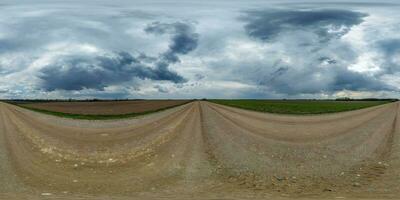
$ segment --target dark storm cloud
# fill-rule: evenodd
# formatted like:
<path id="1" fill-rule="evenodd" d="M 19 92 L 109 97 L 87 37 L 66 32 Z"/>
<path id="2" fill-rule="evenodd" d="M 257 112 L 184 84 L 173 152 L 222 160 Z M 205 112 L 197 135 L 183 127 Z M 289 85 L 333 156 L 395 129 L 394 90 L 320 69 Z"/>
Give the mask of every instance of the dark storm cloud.
<path id="1" fill-rule="evenodd" d="M 334 81 L 330 89 L 332 91 L 350 90 L 353 91 L 381 91 L 388 90 L 386 91 L 395 90 L 395 88 L 391 86 L 388 85 L 375 77 L 360 73 L 351 71 L 345 68 L 343 68 L 337 67 L 339 68 L 335 68 L 335 72 Z"/>
<path id="2" fill-rule="evenodd" d="M 113 56 L 99 56 L 94 58 L 78 57 L 65 58 L 57 63 L 47 66 L 40 70 L 39 78 L 43 80 L 41 85 L 43 89 L 47 91 L 62 90 L 75 90 L 92 89 L 103 90 L 107 86 L 126 82 L 131 80 L 134 78 L 170 81 L 176 83 L 185 82 L 184 78 L 180 76 L 175 72 L 168 70 L 167 66 L 152 68 L 148 66 L 140 60 L 140 56 L 135 57 L 128 53 L 123 52 Z"/>
<path id="3" fill-rule="evenodd" d="M 197 47 L 198 39 L 198 34 L 194 32 L 194 28 L 190 25 L 180 22 L 168 24 L 156 22 L 150 24 L 145 28 L 145 32 L 157 34 L 171 34 L 171 39 L 169 49 L 157 58 L 152 57 L 142 53 L 135 57 L 126 52 L 122 52 L 113 57 L 105 56 L 98 56 L 94 58 L 74 57 L 65 59 L 58 63 L 44 67 L 41 71 L 39 78 L 43 80 L 42 86 L 46 91 L 63 90 L 76 90 L 91 89 L 104 90 L 105 87 L 129 81 L 134 78 L 155 80 L 158 81 L 169 81 L 175 83 L 181 83 L 187 80 L 175 72 L 169 70 L 169 65 L 180 61 L 178 57 L 180 55 L 186 54 L 193 50 Z"/>
<path id="4" fill-rule="evenodd" d="M 339 37 L 347 33 L 352 26 L 360 24 L 367 15 L 363 13 L 345 10 L 262 10 L 264 11 L 257 10 L 255 11 L 250 11 L 246 12 L 246 16 L 241 19 L 246 20 L 245 30 L 249 36 L 266 41 L 270 41 L 283 32 L 303 30 L 304 31 L 311 32 L 318 35 L 323 41 L 335 37 Z M 337 31 L 331 31 L 331 29 L 335 30 Z"/>
<path id="5" fill-rule="evenodd" d="M 378 42 L 377 41 L 377 46 L 385 57 L 383 64 L 381 65 L 381 69 L 382 73 L 391 74 L 395 73 L 400 71 L 400 65 L 399 61 L 400 51 L 400 39 L 386 39 Z"/>
<path id="6" fill-rule="evenodd" d="M 265 87 L 272 91 L 282 94 L 296 95 L 297 94 L 316 94 L 324 92 L 327 93 L 331 93 L 344 90 L 359 91 L 392 91 L 397 90 L 393 87 L 388 85 L 376 77 L 352 71 L 342 66 L 337 65 L 335 66 L 322 68 L 320 67 L 311 67 L 299 70 L 293 67 L 281 66 L 275 66 L 278 68 L 271 73 L 262 77 L 260 72 L 261 78 L 258 83 L 261 87 Z"/>
<path id="7" fill-rule="evenodd" d="M 320 61 L 322 63 L 332 64 L 336 64 L 337 62 L 337 61 L 328 57 L 324 56 L 323 56 L 319 58 L 318 57 L 318 61 Z"/>
<path id="8" fill-rule="evenodd" d="M 163 93 L 168 93 L 169 92 L 168 89 L 159 85 L 154 86 L 155 90 L 156 88 L 158 92 Z"/>
<path id="9" fill-rule="evenodd" d="M 400 53 L 400 39 L 387 39 L 378 42 L 378 46 L 385 54 L 390 55 L 394 55 Z"/>
<path id="10" fill-rule="evenodd" d="M 289 69 L 288 67 L 279 67 L 277 70 L 272 73 L 271 72 L 271 76 L 275 77 L 280 76 L 287 72 Z"/>
<path id="11" fill-rule="evenodd" d="M 201 80 L 205 78 L 205 75 L 199 74 L 195 74 L 195 78 L 197 81 Z"/>
<path id="12" fill-rule="evenodd" d="M 194 27 L 189 24 L 183 23 L 182 22 L 168 23 L 154 22 L 146 27 L 145 30 L 147 33 L 160 34 L 171 34 L 171 42 L 169 46 L 169 50 L 163 54 L 165 62 L 170 62 L 174 63 L 179 61 L 178 54 L 182 54 L 183 55 L 188 53 L 192 51 L 197 48 L 199 35 L 194 32 Z"/>
<path id="13" fill-rule="evenodd" d="M 382 81 L 379 76 L 356 72 L 348 69 L 349 64 L 356 62 L 358 57 L 348 45 L 339 40 L 344 35 L 348 33 L 352 27 L 362 23 L 367 14 L 354 11 L 344 10 L 314 10 L 310 9 L 306 10 L 275 10 L 264 10 L 248 11 L 242 19 L 246 22 L 245 29 L 247 34 L 251 37 L 259 39 L 266 42 L 276 42 L 285 45 L 279 47 L 288 56 L 293 59 L 299 61 L 294 63 L 286 63 L 279 60 L 269 66 L 264 66 L 257 74 L 252 77 L 256 84 L 263 88 L 276 93 L 289 95 L 308 94 L 333 93 L 344 90 L 357 91 L 394 91 L 396 89 Z M 386 46 L 388 52 L 392 52 L 399 46 L 394 42 L 388 42 L 394 46 Z M 342 49 L 345 53 L 337 52 L 337 49 Z M 304 60 L 297 60 L 300 56 Z M 300 45 L 304 43 L 309 43 L 306 45 Z M 281 41 L 283 37 L 285 41 Z"/>

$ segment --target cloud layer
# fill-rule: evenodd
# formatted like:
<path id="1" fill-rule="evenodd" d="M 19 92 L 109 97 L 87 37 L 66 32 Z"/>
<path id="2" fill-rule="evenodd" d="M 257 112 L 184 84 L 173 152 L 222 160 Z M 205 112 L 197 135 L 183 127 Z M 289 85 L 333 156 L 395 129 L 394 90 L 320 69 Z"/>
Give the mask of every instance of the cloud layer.
<path id="1" fill-rule="evenodd" d="M 114 53 L 107 55 L 82 56 L 78 55 L 63 57 L 55 62 L 40 69 L 40 73 L 38 77 L 43 80 L 40 87 L 47 91 L 62 90 L 73 90 L 96 89 L 102 91 L 107 87 L 112 85 L 124 83 L 136 78 L 141 79 L 146 79 L 158 81 L 169 81 L 175 83 L 183 83 L 187 80 L 175 72 L 168 69 L 169 64 L 180 62 L 178 55 L 187 54 L 197 48 L 198 36 L 191 25 L 180 22 L 171 23 L 171 24 L 157 22 L 153 22 L 145 28 L 145 33 L 166 34 L 170 34 L 171 40 L 168 50 L 157 57 L 150 57 L 141 52 L 138 56 L 134 56 L 127 52 Z"/>
<path id="2" fill-rule="evenodd" d="M 97 56 L 93 58 L 87 57 L 72 57 L 64 58 L 51 65 L 45 67 L 40 70 L 39 78 L 43 80 L 40 86 L 46 91 L 63 90 L 76 90 L 91 89 L 104 90 L 105 87 L 116 84 L 127 82 L 135 78 L 165 81 L 170 81 L 176 83 L 180 83 L 185 81 L 185 79 L 177 74 L 178 73 L 168 70 L 167 64 L 162 63 L 156 63 L 156 67 L 152 68 L 142 61 L 143 55 L 135 57 L 126 52 L 121 52 L 116 54 L 105 56 Z"/>
<path id="3" fill-rule="evenodd" d="M 0 9 L 0 98 L 203 98 L 332 98 L 344 96 L 359 97 L 399 97 L 400 79 L 400 15 L 397 11 L 400 5 L 390 0 L 380 3 L 340 3 L 330 4 L 316 1 L 312 3 L 268 3 L 255 1 L 251 3 L 205 2 L 188 2 L 176 4 L 144 3 L 124 1 L 113 3 L 102 1 L 74 1 L 67 3 L 42 0 L 37 4 L 15 1 L 6 2 Z"/>
<path id="4" fill-rule="evenodd" d="M 343 40 L 343 37 L 350 32 L 352 28 L 363 23 L 368 14 L 354 11 L 334 9 L 308 10 L 284 10 L 259 10 L 246 12 L 246 15 L 241 19 L 246 22 L 245 29 L 247 34 L 251 37 L 259 39 L 267 45 L 276 46 L 283 46 L 285 60 L 280 58 L 268 68 L 272 70 L 261 69 L 260 71 L 266 71 L 260 76 L 256 75 L 259 85 L 264 86 L 269 91 L 291 95 L 302 94 L 331 94 L 345 90 L 354 91 L 398 91 L 398 88 L 384 82 L 379 74 L 369 74 L 352 70 L 348 67 L 357 60 L 358 56 L 351 44 Z M 395 53 L 395 47 L 389 47 L 389 50 L 386 45 L 387 52 L 385 56 L 388 57 L 388 52 Z M 397 46 L 394 42 L 390 43 Z"/>
<path id="5" fill-rule="evenodd" d="M 248 22 L 245 27 L 248 34 L 253 37 L 268 41 L 273 39 L 283 32 L 290 32 L 303 31 L 316 34 L 318 36 L 323 40 L 340 37 L 348 32 L 352 26 L 357 25 L 363 22 L 363 18 L 367 16 L 367 14 L 363 13 L 345 10 L 339 10 L 337 9 L 333 10 L 264 10 L 248 11 L 244 20 Z"/>

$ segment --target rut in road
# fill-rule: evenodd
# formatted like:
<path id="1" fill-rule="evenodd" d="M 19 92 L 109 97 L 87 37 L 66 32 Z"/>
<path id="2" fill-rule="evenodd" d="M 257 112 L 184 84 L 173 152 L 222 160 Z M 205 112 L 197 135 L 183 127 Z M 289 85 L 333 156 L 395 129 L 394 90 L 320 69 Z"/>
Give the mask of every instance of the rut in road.
<path id="1" fill-rule="evenodd" d="M 392 103 L 355 111 L 332 114 L 308 116 L 292 116 L 261 113 L 223 106 L 207 102 L 194 102 L 171 109 L 131 119 L 108 121 L 92 121 L 65 119 L 34 112 L 18 107 L 0 103 L 0 194 L 13 194 L 17 193 L 36 194 L 46 191 L 57 194 L 66 193 L 96 195 L 127 195 L 141 193 L 157 194 L 161 196 L 207 195 L 238 196 L 258 196 L 280 194 L 295 196 L 332 196 L 343 195 L 351 197 L 395 197 L 400 194 L 400 174 L 399 103 Z"/>

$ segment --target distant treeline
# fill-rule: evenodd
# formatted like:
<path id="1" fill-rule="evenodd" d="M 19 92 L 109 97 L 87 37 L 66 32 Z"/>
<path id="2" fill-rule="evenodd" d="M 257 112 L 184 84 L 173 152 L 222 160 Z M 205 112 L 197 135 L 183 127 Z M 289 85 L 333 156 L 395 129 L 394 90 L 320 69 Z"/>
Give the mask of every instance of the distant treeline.
<path id="1" fill-rule="evenodd" d="M 398 101 L 398 99 L 392 98 L 367 98 L 357 99 L 353 99 L 348 97 L 345 97 L 341 98 L 334 99 L 337 101 L 391 101 L 395 102 L 393 101 Z"/>
<path id="2" fill-rule="evenodd" d="M 19 103 L 17 104 L 26 103 L 37 103 L 56 102 L 97 102 L 116 101 L 130 101 L 149 100 L 173 100 L 171 99 L 99 99 L 96 98 L 92 99 L 5 99 L 1 100 L 0 98 L 0 101 L 11 103 Z"/>
<path id="3" fill-rule="evenodd" d="M 270 101 L 397 101 L 400 99 L 392 98 L 363 98 L 357 99 L 353 98 L 343 97 L 344 98 L 328 99 L 284 99 L 286 98 L 280 99 L 205 99 L 207 98 L 201 99 L 206 101 L 209 100 L 247 100 L 251 100 Z"/>
<path id="4" fill-rule="evenodd" d="M 72 99 L 0 99 L 0 101 L 11 103 L 15 103 L 19 104 L 24 103 L 35 103 L 56 102 L 96 102 L 117 101 L 129 101 L 150 100 L 199 100 L 197 99 L 99 99 L 95 98 L 91 99 L 74 99 L 70 98 Z M 287 101 L 390 101 L 395 102 L 393 101 L 397 101 L 400 99 L 392 98 L 367 98 L 355 99 L 347 97 L 342 97 L 344 98 L 328 99 L 229 99 L 232 100 L 254 100 Z M 203 98 L 202 101 L 213 100 L 211 99 Z"/>
<path id="5" fill-rule="evenodd" d="M 145 100 L 143 99 L 99 99 L 96 98 L 92 99 L 8 99 L 3 101 L 13 101 L 17 102 L 20 101 L 27 102 L 25 101 L 34 102 L 88 102 L 105 101 L 121 101 L 138 100 Z"/>

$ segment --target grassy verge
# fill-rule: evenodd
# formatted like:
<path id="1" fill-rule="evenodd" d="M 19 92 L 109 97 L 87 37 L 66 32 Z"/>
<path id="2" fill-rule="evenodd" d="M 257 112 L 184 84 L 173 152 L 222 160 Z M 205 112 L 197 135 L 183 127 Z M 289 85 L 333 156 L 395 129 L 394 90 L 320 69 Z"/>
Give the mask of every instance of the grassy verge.
<path id="1" fill-rule="evenodd" d="M 12 104 L 29 110 L 31 110 L 37 112 L 55 116 L 59 117 L 75 119 L 90 120 L 107 120 L 118 119 L 131 118 L 144 115 L 162 111 L 169 109 L 186 104 L 191 102 L 193 101 L 189 101 L 184 103 L 159 109 L 147 111 L 146 112 L 134 113 L 121 114 L 113 115 L 94 115 L 78 114 L 50 111 L 42 109 L 33 108 L 26 106 L 23 104 Z"/>
<path id="2" fill-rule="evenodd" d="M 345 101 L 311 100 L 208 100 L 211 102 L 234 107 L 251 110 L 263 112 L 275 113 L 284 114 L 296 114 L 300 115 L 309 114 L 319 114 L 340 112 L 360 109 L 391 102 L 393 101 Z"/>

